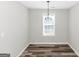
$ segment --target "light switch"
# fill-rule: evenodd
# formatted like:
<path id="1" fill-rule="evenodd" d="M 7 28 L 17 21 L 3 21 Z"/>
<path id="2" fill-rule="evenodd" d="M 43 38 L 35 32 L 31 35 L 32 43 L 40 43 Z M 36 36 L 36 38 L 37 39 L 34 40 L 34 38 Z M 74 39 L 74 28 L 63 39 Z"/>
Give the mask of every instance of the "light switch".
<path id="1" fill-rule="evenodd" d="M 1 38 L 5 37 L 4 36 L 4 33 L 2 31 L 1 33 Z"/>

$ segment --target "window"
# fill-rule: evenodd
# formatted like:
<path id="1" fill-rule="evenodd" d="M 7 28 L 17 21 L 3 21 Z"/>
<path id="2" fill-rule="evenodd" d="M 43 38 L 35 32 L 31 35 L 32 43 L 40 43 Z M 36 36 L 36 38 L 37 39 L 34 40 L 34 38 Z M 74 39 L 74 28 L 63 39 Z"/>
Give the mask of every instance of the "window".
<path id="1" fill-rule="evenodd" d="M 49 15 L 49 17 L 47 16 L 43 16 L 43 35 L 46 36 L 54 36 L 55 34 L 55 15 Z"/>

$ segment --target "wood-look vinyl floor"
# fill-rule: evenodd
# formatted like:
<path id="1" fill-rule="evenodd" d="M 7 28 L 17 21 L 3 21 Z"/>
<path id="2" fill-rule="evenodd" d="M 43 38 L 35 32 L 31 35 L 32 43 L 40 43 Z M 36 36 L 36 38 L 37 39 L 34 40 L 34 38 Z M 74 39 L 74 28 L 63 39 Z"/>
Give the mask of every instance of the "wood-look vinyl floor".
<path id="1" fill-rule="evenodd" d="M 68 44 L 30 44 L 26 50 L 25 48 L 25 50 L 20 57 L 77 57 L 77 56 L 73 50 L 72 50 Z"/>

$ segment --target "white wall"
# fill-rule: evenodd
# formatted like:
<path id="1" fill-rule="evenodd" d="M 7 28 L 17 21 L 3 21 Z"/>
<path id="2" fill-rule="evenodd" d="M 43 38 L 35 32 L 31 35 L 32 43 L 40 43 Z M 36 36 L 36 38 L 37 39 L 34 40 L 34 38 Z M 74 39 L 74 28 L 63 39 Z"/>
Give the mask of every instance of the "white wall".
<path id="1" fill-rule="evenodd" d="M 21 51 L 29 42 L 27 35 L 28 37 L 28 10 L 22 5 L 18 2 L 5 2 L 7 1 L 3 2 L 0 1 L 0 53 L 10 53 L 12 57 L 13 56 L 17 56 Z"/>
<path id="2" fill-rule="evenodd" d="M 50 43 L 64 43 L 65 42 L 66 44 L 68 37 L 68 11 L 66 10 L 55 10 L 56 18 L 56 34 L 55 32 L 56 35 L 55 36 L 45 37 L 42 35 L 42 14 L 48 12 L 46 10 L 32 9 L 30 9 L 30 38 L 32 43 L 41 43 L 39 42 L 43 43 L 47 43 L 45 42 Z M 49 11 L 52 13 L 53 11 L 54 10 Z"/>
<path id="3" fill-rule="evenodd" d="M 70 35 L 70 45 L 74 48 L 75 52 L 79 55 L 79 5 L 78 5 L 74 6 L 74 7 L 70 9 L 70 19 L 69 23 Z"/>

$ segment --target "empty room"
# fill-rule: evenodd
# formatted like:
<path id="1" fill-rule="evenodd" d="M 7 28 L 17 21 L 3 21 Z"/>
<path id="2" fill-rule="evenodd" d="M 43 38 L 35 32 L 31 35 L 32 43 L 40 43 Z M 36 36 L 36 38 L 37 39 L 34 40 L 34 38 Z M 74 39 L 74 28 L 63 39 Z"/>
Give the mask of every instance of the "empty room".
<path id="1" fill-rule="evenodd" d="M 0 1 L 0 57 L 78 57 L 79 55 L 79 1 L 52 1 L 46 0 L 48 1 Z"/>

